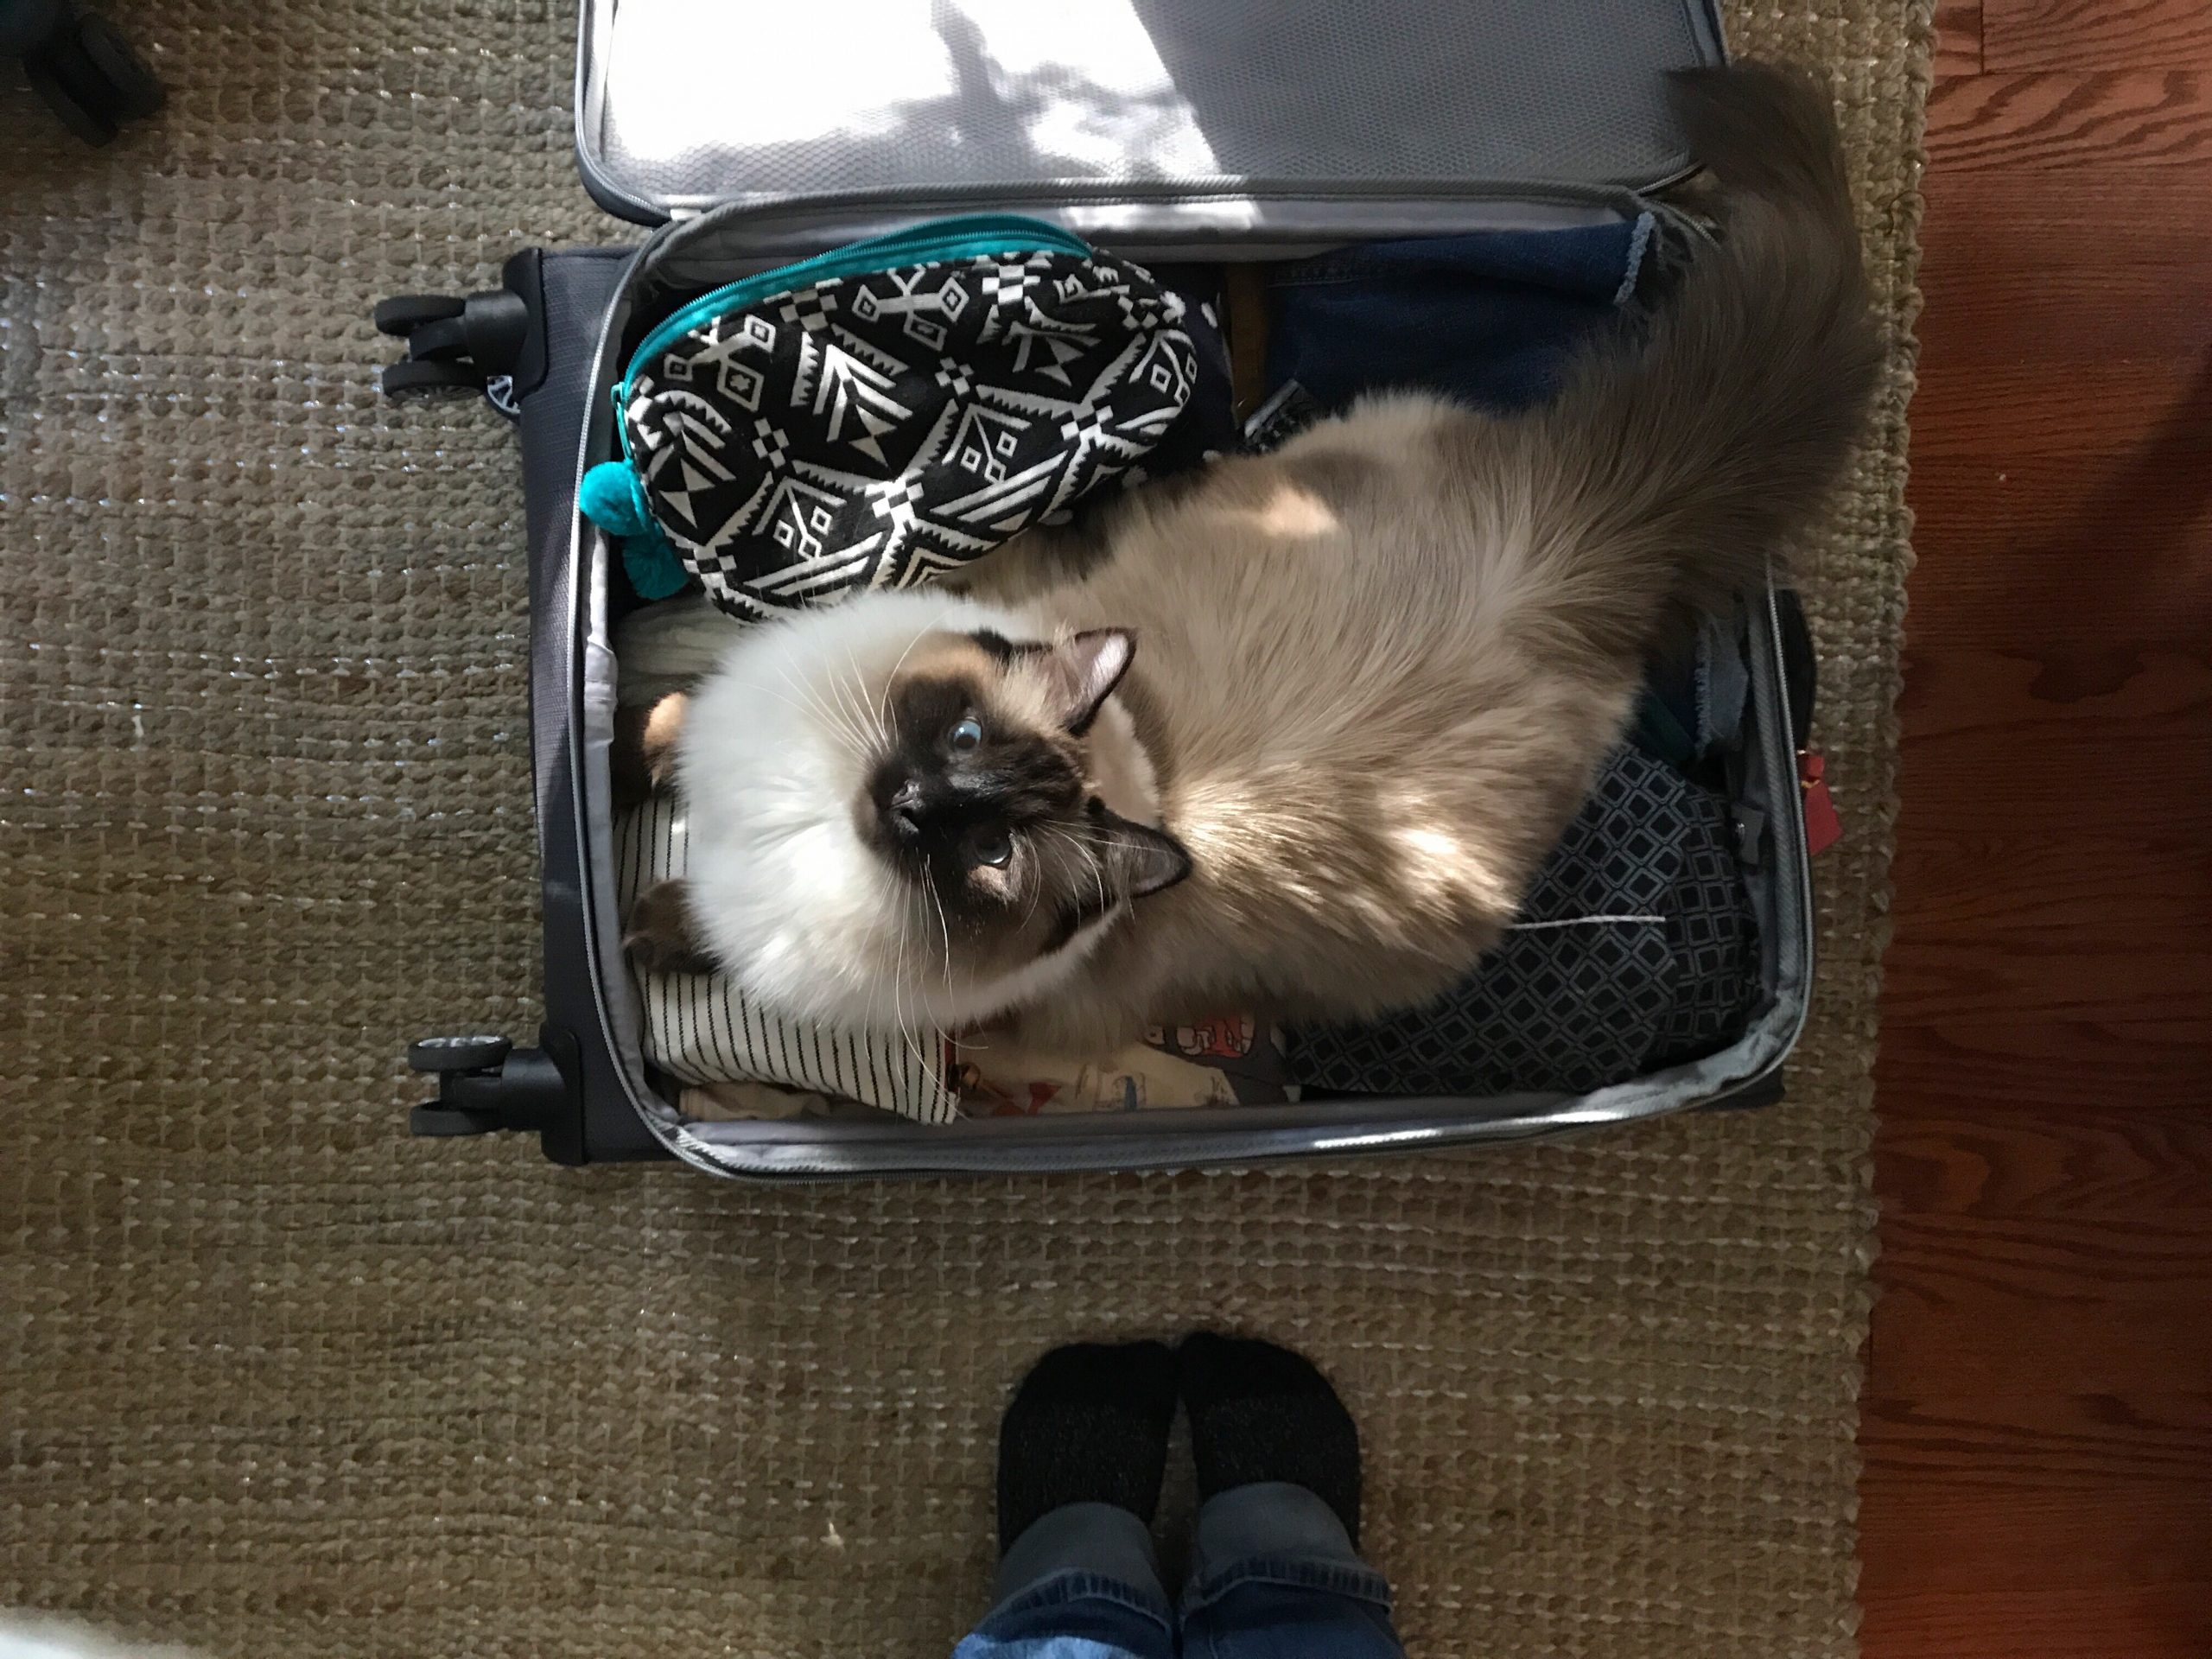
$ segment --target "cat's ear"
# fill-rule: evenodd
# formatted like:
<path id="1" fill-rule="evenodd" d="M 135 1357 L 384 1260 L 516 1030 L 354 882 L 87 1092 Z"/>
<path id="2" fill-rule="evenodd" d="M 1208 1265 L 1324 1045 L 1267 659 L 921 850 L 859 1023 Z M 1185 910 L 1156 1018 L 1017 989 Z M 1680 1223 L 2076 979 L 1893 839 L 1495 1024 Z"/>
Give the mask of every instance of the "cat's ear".
<path id="1" fill-rule="evenodd" d="M 698 940 L 689 905 L 687 886 L 680 878 L 658 882 L 637 896 L 626 919 L 622 947 L 641 970 L 650 973 L 711 974 L 717 967 Z"/>
<path id="2" fill-rule="evenodd" d="M 1101 858 L 1110 889 L 1123 897 L 1135 900 L 1173 886 L 1189 876 L 1193 866 L 1190 853 L 1173 836 L 1160 830 L 1123 818 L 1094 798 L 1090 804 L 1090 817 L 1095 830 L 1092 844 Z"/>
<path id="3" fill-rule="evenodd" d="M 1135 634 L 1128 629 L 1109 628 L 1078 632 L 1066 640 L 1045 648 L 1044 670 L 1055 718 L 1072 735 L 1086 734 L 1105 698 L 1111 694 L 1129 667 L 1135 648 Z"/>

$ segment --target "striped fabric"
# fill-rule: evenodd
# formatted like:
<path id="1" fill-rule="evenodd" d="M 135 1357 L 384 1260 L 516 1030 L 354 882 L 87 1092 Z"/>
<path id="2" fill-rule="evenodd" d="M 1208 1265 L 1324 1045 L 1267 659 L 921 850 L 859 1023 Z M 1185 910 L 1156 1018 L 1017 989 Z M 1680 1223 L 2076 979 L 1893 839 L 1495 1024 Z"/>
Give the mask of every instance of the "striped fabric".
<path id="1" fill-rule="evenodd" d="M 651 1062 L 684 1083 L 761 1082 L 855 1100 L 924 1122 L 945 1123 L 959 1116 L 957 1095 L 946 1084 L 945 1040 L 930 1033 L 921 1051 L 895 1036 L 849 1031 L 787 1020 L 749 1004 L 724 975 L 634 974 L 643 1001 L 643 1043 Z M 619 817 L 616 824 L 617 893 L 625 914 L 639 893 L 684 870 L 683 810 L 675 801 L 657 795 Z"/>

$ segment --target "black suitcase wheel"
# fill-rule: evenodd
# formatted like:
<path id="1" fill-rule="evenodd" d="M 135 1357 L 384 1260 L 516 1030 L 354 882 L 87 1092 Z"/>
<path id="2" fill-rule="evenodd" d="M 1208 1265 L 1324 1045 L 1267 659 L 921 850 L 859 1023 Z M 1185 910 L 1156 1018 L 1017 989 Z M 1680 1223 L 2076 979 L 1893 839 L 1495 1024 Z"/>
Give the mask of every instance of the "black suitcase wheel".
<path id="1" fill-rule="evenodd" d="M 445 1108 L 434 1104 L 421 1104 L 410 1109 L 409 1133 L 414 1138 L 440 1138 L 478 1135 L 495 1132 L 500 1126 L 493 1115 L 474 1111 Z"/>
<path id="2" fill-rule="evenodd" d="M 406 341 L 406 358 L 383 371 L 380 382 L 384 395 L 392 397 L 460 391 L 482 391 L 511 418 L 518 413 L 511 390 L 504 396 L 493 391 L 493 381 L 511 382 L 531 354 L 532 312 L 525 298 L 503 287 L 463 296 L 415 294 L 391 296 L 375 304 L 371 317 L 378 332 Z M 543 374 L 542 349 L 537 354 L 537 375 Z"/>
<path id="3" fill-rule="evenodd" d="M 575 1039 L 565 1031 L 549 1025 L 541 1028 L 538 1048 L 515 1049 L 505 1037 L 486 1034 L 435 1037 L 412 1043 L 407 1055 L 412 1070 L 438 1076 L 438 1098 L 415 1107 L 410 1114 L 410 1132 L 416 1136 L 464 1136 L 515 1130 L 538 1134 L 549 1155 L 569 1164 L 585 1161 L 581 1135 L 581 1071 Z"/>
<path id="4" fill-rule="evenodd" d="M 147 62 L 113 28 L 99 17 L 87 17 L 80 26 L 81 42 L 86 54 L 102 78 L 111 110 L 122 120 L 142 119 L 158 112 L 167 101 L 165 89 Z"/>
<path id="5" fill-rule="evenodd" d="M 491 1034 L 431 1037 L 410 1044 L 407 1056 L 410 1069 L 420 1073 L 465 1072 L 496 1070 L 504 1063 L 513 1045 L 504 1036 Z"/>
<path id="6" fill-rule="evenodd" d="M 418 294 L 397 296 L 378 302 L 372 309 L 372 321 L 378 333 L 404 339 L 424 323 L 461 317 L 467 302 L 461 296 Z"/>
<path id="7" fill-rule="evenodd" d="M 27 75 L 36 92 L 64 124 L 86 143 L 99 146 L 114 139 L 124 123 L 156 113 L 166 101 L 163 87 L 144 60 L 104 19 L 82 16 L 65 20 L 23 57 Z"/>
<path id="8" fill-rule="evenodd" d="M 407 360 L 389 365 L 381 372 L 380 385 L 384 395 L 393 397 L 451 392 L 482 393 L 486 386 L 483 374 L 468 365 L 432 359 Z"/>

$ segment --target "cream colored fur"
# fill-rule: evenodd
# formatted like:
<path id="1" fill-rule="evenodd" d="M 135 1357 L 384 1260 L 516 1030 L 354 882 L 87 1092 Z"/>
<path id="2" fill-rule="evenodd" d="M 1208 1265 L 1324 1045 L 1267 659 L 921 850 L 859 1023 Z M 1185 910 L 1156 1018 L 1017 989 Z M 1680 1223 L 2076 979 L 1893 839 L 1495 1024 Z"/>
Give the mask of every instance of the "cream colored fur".
<path id="1" fill-rule="evenodd" d="M 1382 401 L 1297 440 L 1276 456 L 1219 461 L 1201 487 L 1133 499 L 1114 525 L 1113 556 L 1086 577 L 1034 592 L 1040 576 L 1014 548 L 1007 570 L 1028 632 L 1115 625 L 1135 629 L 1140 649 L 1123 696 L 1139 712 L 1139 739 L 1160 779 L 1160 819 L 1193 855 L 1192 877 L 1140 905 L 1110 931 L 1058 996 L 1027 1012 L 1047 1043 L 1099 1050 L 1146 1024 L 1251 1007 L 1285 1016 L 1355 1016 L 1422 1000 L 1444 988 L 1497 937 L 1623 726 L 1642 673 L 1639 657 L 1560 648 L 1556 569 L 1541 557 L 1529 493 L 1508 489 L 1471 499 L 1452 479 L 1453 449 L 1482 419 L 1431 399 Z"/>
<path id="2" fill-rule="evenodd" d="M 875 594 L 851 604 L 753 627 L 730 623 L 709 607 L 675 608 L 653 633 L 625 632 L 634 656 L 654 664 L 644 682 L 689 684 L 702 655 L 716 664 L 692 694 L 677 751 L 677 788 L 686 807 L 688 912 L 699 944 L 755 998 L 797 1016 L 913 1033 L 959 1027 L 1058 993 L 1105 937 L 1118 911 L 1079 929 L 1058 947 L 1007 970 L 963 953 L 941 908 L 867 844 L 855 814 L 864 777 L 884 738 L 886 691 L 901 667 L 934 639 L 987 629 L 1020 639 L 1051 638 L 1018 613 L 943 591 Z M 1160 820 L 1157 782 L 1127 712 L 1109 698 L 1093 730 L 1109 742 L 1094 771 L 1092 790 L 1123 816 L 1154 825 Z M 1011 678 L 999 690 L 1019 703 L 1030 688 Z"/>
<path id="3" fill-rule="evenodd" d="M 971 575 L 969 586 L 995 604 L 880 594 L 779 627 L 700 699 L 725 735 L 692 742 L 681 779 L 693 810 L 694 915 L 755 990 L 794 1010 L 880 1018 L 891 1001 L 967 1018 L 1015 1008 L 1029 1036 L 1066 1052 L 1104 1052 L 1150 1025 L 1243 1010 L 1298 1019 L 1353 1019 L 1427 1001 L 1465 976 L 1506 925 L 1622 729 L 1650 656 L 1685 612 L 1726 601 L 1758 582 L 1844 466 L 1879 364 L 1832 118 L 1818 92 L 1788 73 L 1745 66 L 1672 78 L 1673 103 L 1694 147 L 1719 172 L 1720 234 L 1649 320 L 1603 333 L 1569 363 L 1556 397 L 1529 414 L 1491 419 L 1425 397 L 1382 397 L 1314 429 L 1270 457 L 1233 459 L 1122 499 L 1078 534 L 1024 537 Z M 1133 629 L 1135 664 L 1082 746 L 1085 787 L 1146 797 L 1141 816 L 1189 854 L 1188 879 L 1100 895 L 1103 915 L 1043 960 L 1010 968 L 1025 920 L 1008 913 L 919 957 L 910 942 L 915 900 L 887 901 L 886 869 L 850 830 L 866 757 L 841 752 L 836 720 L 795 709 L 791 732 L 748 730 L 780 679 L 817 684 L 850 661 L 866 685 L 896 679 L 894 658 L 931 627 L 1051 642 Z M 1005 693 L 1051 683 L 1009 663 Z"/>

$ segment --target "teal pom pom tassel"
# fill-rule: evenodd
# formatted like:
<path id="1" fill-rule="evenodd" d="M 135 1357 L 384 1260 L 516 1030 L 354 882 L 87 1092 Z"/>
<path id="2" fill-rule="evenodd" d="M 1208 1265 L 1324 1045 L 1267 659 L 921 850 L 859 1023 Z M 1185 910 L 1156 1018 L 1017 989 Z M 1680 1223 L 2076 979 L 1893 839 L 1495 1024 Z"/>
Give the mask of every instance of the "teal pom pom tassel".
<path id="1" fill-rule="evenodd" d="M 611 534 L 624 537 L 639 535 L 654 526 L 634 468 L 627 461 L 612 461 L 595 465 L 585 473 L 578 493 L 578 505 L 585 515 Z"/>
<path id="2" fill-rule="evenodd" d="M 584 515 L 620 541 L 625 571 L 633 588 L 642 599 L 657 600 L 671 596 L 685 588 L 690 577 L 649 512 L 635 468 L 626 461 L 607 461 L 591 467 L 584 474 L 578 493 L 578 505 Z"/>
<path id="3" fill-rule="evenodd" d="M 656 526 L 641 534 L 621 538 L 624 569 L 634 590 L 641 598 L 651 601 L 671 597 L 682 590 L 691 578 L 663 535 Z"/>

